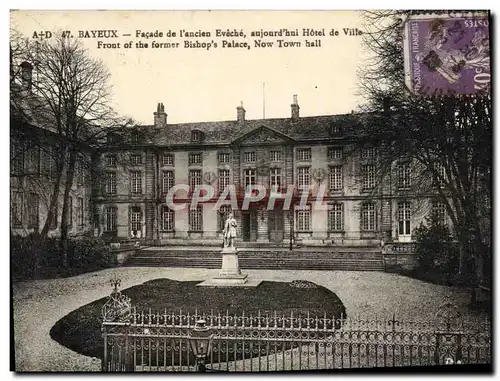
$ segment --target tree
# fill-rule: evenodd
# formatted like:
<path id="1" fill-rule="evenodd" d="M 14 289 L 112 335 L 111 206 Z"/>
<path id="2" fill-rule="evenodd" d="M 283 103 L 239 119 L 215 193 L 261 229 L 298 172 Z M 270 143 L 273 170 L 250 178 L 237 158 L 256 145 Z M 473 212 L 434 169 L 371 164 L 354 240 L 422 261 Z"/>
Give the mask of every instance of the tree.
<path id="1" fill-rule="evenodd" d="M 372 55 L 360 73 L 360 89 L 367 102 L 362 108 L 364 121 L 357 135 L 358 141 L 374 145 L 379 151 L 377 171 L 380 186 L 394 171 L 395 163 L 403 159 L 411 164 L 413 194 L 417 196 L 432 196 L 446 205 L 447 212 L 453 224 L 453 233 L 460 246 L 460 273 L 464 270 L 464 254 L 475 254 L 478 276 L 482 271 L 482 255 L 489 252 L 489 232 L 491 208 L 491 175 L 492 145 L 491 96 L 487 94 L 470 97 L 445 96 L 427 97 L 416 96 L 410 93 L 405 85 L 402 25 L 410 11 L 364 11 L 367 32 L 363 34 L 363 42 Z M 473 237 L 478 245 L 472 253 L 470 241 Z"/>

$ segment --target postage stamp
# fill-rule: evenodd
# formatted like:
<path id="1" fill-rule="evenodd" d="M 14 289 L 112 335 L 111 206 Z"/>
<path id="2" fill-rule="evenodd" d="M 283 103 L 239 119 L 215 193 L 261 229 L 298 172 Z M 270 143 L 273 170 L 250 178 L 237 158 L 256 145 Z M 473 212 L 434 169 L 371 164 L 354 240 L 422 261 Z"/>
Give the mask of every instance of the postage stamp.
<path id="1" fill-rule="evenodd" d="M 428 15 L 410 16 L 405 23 L 405 52 L 406 84 L 413 93 L 419 95 L 468 95 L 489 92 L 491 82 L 490 63 L 489 16 L 485 13 L 470 14 Z"/>

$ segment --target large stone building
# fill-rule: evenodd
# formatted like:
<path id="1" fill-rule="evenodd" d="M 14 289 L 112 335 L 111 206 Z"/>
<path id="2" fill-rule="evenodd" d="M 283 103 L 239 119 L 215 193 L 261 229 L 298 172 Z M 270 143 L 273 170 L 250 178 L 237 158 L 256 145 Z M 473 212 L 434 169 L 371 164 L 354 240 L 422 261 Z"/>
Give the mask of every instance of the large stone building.
<path id="1" fill-rule="evenodd" d="M 96 156 L 95 178 L 100 180 L 93 193 L 93 217 L 95 234 L 115 239 L 139 239 L 162 244 L 221 244 L 223 221 L 226 213 L 233 212 L 238 223 L 238 240 L 259 243 L 271 242 L 276 245 L 299 243 L 303 245 L 378 245 L 380 240 L 411 241 L 412 230 L 425 216 L 418 212 L 410 193 L 411 174 L 408 162 L 395 163 L 394 176 L 382 187 L 375 187 L 377 151 L 367 145 L 355 151 L 356 143 L 350 133 L 359 123 L 357 114 L 305 117 L 300 117 L 297 96 L 294 97 L 289 118 L 246 120 L 243 104 L 237 107 L 236 117 L 233 121 L 169 124 L 163 103 L 157 105 L 153 124 L 134 128 L 128 140 L 111 133 Z M 196 204 L 192 202 L 195 188 L 204 184 L 211 185 L 215 191 L 210 200 Z M 262 184 L 266 190 L 263 200 L 245 205 L 244 199 L 257 191 L 247 187 Z M 221 205 L 216 200 L 233 185 L 235 192 L 230 191 L 228 197 L 236 196 L 237 205 Z M 186 203 L 185 207 L 172 210 L 167 201 L 169 190 L 176 204 Z M 307 200 L 300 201 L 304 189 L 310 189 Z M 289 204 L 278 196 L 292 194 Z M 270 198 L 276 198 L 274 208 L 268 208 Z M 434 205 L 439 210 L 444 217 L 444 205 Z M 173 185 L 182 189 L 172 192 Z"/>

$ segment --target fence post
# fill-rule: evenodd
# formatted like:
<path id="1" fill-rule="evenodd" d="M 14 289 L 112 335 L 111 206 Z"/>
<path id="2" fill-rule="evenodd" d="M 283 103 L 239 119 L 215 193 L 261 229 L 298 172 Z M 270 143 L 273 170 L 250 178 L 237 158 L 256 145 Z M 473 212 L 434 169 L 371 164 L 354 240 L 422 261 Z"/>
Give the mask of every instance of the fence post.
<path id="1" fill-rule="evenodd" d="M 102 325 L 102 329 L 103 335 L 102 333 L 103 341 L 103 358 L 101 361 L 101 370 L 102 372 L 106 372 L 108 371 L 107 348 L 107 336 L 106 327 L 103 321 Z"/>

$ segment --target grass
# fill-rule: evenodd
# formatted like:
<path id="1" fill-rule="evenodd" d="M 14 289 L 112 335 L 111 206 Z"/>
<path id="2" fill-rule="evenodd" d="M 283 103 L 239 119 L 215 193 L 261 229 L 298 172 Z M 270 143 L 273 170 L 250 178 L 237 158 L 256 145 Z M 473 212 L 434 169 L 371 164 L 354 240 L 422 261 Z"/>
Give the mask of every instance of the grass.
<path id="1" fill-rule="evenodd" d="M 321 286 L 317 286 L 313 288 L 301 288 L 293 287 L 290 283 L 265 281 L 255 288 L 219 288 L 195 287 L 200 281 L 188 282 L 181 282 L 168 279 L 157 279 L 123 290 L 122 293 L 130 297 L 133 305 L 139 311 L 152 311 L 172 313 L 177 313 L 181 310 L 185 313 L 194 313 L 196 308 L 198 312 L 232 314 L 241 315 L 243 311 L 247 314 L 275 314 L 282 315 L 299 314 L 306 315 L 309 311 L 310 317 L 323 317 L 325 313 L 330 316 L 340 316 L 345 313 L 345 308 L 339 298 L 331 291 Z M 50 334 L 52 339 L 65 346 L 81 354 L 98 358 L 102 358 L 103 350 L 101 331 L 101 309 L 108 298 L 103 298 L 86 305 L 72 312 L 57 322 L 51 330 Z"/>

